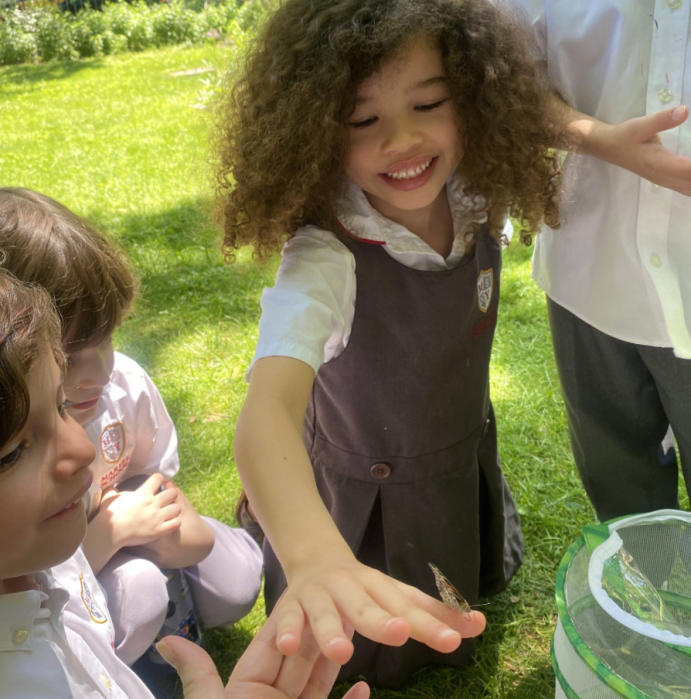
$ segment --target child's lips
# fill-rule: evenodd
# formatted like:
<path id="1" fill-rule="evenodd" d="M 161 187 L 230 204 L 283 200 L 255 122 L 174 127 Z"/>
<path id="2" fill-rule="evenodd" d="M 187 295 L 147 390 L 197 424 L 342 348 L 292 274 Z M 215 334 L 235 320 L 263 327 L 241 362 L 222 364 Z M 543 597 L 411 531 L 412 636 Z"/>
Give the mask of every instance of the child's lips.
<path id="1" fill-rule="evenodd" d="M 99 396 L 89 400 L 78 403 L 72 403 L 70 406 L 71 409 L 81 410 L 85 410 L 90 408 L 96 405 L 100 399 L 100 393 Z"/>
<path id="2" fill-rule="evenodd" d="M 435 170 L 435 167 L 438 161 L 438 156 L 424 161 L 423 160 L 422 166 L 429 161 L 429 165 L 418 174 L 411 177 L 399 178 L 395 178 L 385 173 L 379 173 L 379 179 L 394 189 L 401 191 L 411 191 L 423 186 L 430 180 Z M 397 169 L 396 172 L 408 172 L 403 169 Z"/>
<path id="3" fill-rule="evenodd" d="M 47 517 L 44 521 L 48 521 L 68 513 L 72 512 L 78 508 L 82 501 L 83 496 L 87 493 L 93 482 L 93 474 L 90 468 L 85 481 L 76 493 L 66 504 L 51 515 Z"/>

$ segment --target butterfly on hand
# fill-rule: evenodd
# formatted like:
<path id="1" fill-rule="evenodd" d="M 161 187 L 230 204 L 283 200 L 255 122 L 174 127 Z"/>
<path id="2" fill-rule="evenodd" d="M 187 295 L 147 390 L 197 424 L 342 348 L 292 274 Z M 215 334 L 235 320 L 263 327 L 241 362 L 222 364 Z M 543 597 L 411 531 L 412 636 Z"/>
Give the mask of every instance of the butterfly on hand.
<path id="1" fill-rule="evenodd" d="M 467 614 L 471 612 L 471 606 L 462 595 L 441 572 L 435 565 L 430 562 L 429 565 L 434 574 L 436 585 L 439 591 L 442 601 L 449 607 L 454 610 Z M 481 607 L 486 605 L 477 605 Z"/>

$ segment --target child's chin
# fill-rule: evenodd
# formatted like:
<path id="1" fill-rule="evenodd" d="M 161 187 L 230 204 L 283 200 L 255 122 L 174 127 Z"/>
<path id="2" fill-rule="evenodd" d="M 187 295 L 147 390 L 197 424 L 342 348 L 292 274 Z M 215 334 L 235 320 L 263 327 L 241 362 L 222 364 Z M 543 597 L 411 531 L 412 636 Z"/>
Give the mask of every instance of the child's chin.
<path id="1" fill-rule="evenodd" d="M 85 513 L 82 509 L 84 515 L 72 526 L 63 528 L 58 542 L 53 545 L 50 552 L 47 553 L 46 558 L 47 563 L 36 569 L 37 570 L 48 568 L 61 564 L 73 556 L 82 543 L 86 534 L 87 526 Z"/>
<path id="2" fill-rule="evenodd" d="M 97 409 L 97 405 L 93 406 L 93 407 L 86 410 L 75 410 L 71 408 L 68 408 L 68 413 L 80 426 L 83 425 L 93 418 L 95 414 Z"/>

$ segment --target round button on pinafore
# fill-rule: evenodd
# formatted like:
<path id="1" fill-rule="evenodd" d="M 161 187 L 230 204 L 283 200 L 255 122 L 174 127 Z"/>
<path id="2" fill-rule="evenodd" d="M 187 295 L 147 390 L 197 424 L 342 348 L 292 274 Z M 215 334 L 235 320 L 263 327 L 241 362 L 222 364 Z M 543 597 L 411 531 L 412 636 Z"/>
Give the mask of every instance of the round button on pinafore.
<path id="1" fill-rule="evenodd" d="M 377 463 L 371 467 L 370 472 L 374 479 L 380 480 L 384 479 L 390 476 L 392 469 L 388 464 L 384 463 Z"/>

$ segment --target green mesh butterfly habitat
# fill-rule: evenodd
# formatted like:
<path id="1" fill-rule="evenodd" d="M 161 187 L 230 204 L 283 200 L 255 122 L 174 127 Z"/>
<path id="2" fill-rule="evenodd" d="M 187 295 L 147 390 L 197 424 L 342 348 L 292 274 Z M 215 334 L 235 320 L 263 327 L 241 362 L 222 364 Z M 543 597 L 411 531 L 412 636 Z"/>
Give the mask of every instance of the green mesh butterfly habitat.
<path id="1" fill-rule="evenodd" d="M 661 510 L 656 512 L 624 518 L 583 528 L 583 534 L 566 553 L 558 571 L 556 591 L 558 619 L 552 646 L 552 661 L 556 677 L 555 699 L 691 699 L 691 514 L 675 510 Z"/>

